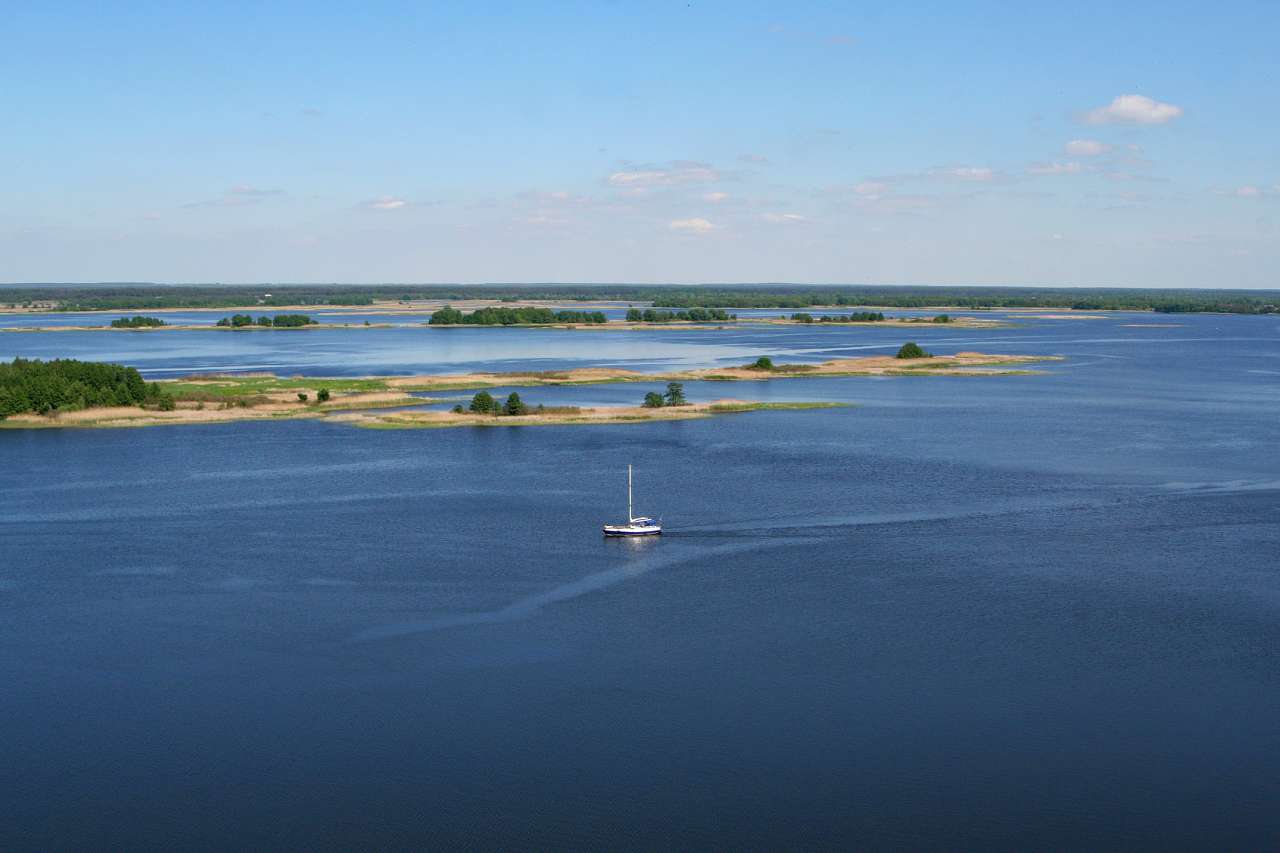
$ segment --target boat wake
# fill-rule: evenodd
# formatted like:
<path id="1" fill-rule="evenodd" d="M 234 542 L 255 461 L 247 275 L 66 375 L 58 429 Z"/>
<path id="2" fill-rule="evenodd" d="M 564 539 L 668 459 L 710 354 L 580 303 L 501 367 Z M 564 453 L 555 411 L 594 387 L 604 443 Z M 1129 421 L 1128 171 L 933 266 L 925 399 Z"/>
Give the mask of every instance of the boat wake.
<path id="1" fill-rule="evenodd" d="M 795 544 L 795 538 L 772 545 L 755 540 L 748 543 L 736 543 L 712 547 L 682 548 L 663 547 L 662 553 L 655 553 L 628 564 L 588 575 L 538 594 L 521 599 L 496 610 L 443 615 L 426 619 L 380 626 L 364 630 L 350 637 L 348 642 L 357 643 L 388 639 L 464 626 L 507 622 L 531 617 L 547 606 L 575 599 L 655 571 L 697 560 L 724 556 L 745 551 L 757 551 L 772 547 Z"/>

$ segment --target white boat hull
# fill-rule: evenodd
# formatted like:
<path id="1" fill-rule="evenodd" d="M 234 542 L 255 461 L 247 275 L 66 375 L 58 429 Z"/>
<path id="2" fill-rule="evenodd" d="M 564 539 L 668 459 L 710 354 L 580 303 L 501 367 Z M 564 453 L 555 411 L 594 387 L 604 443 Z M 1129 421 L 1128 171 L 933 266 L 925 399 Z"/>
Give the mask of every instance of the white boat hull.
<path id="1" fill-rule="evenodd" d="M 604 525 L 602 529 L 605 536 L 649 536 L 662 534 L 660 525 Z"/>

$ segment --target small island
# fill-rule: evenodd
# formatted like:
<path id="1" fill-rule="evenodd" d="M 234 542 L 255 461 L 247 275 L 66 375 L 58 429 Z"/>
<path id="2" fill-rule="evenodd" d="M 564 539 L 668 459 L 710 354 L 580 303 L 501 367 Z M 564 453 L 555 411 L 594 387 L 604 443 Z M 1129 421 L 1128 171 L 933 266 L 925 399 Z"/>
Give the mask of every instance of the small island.
<path id="1" fill-rule="evenodd" d="M 0 428 L 111 427 L 220 422 L 242 420 L 329 418 L 364 425 L 480 425 L 532 423 L 588 423 L 683 419 L 733 412 L 830 407 L 824 403 L 760 403 L 736 398 L 690 405 L 684 397 L 684 382 L 762 381 L 802 377 L 913 376 L 1002 376 L 1034 373 L 1027 365 L 1061 359 L 1056 356 L 1017 356 L 966 352 L 934 357 L 907 344 L 895 355 L 838 359 L 812 364 L 775 363 L 768 355 L 744 365 L 646 373 L 618 368 L 591 367 L 562 370 L 351 378 L 279 377 L 268 373 L 195 375 L 147 383 L 133 367 L 64 360 L 45 362 L 20 359 L 0 366 Z M 665 384 L 665 392 L 647 391 L 634 406 L 579 408 L 529 405 L 513 394 L 501 405 L 487 394 L 471 398 L 475 408 L 456 406 L 453 411 L 422 410 L 442 400 L 412 395 L 416 393 L 522 387 L 645 382 Z M 371 415 L 367 410 L 418 409 Z"/>

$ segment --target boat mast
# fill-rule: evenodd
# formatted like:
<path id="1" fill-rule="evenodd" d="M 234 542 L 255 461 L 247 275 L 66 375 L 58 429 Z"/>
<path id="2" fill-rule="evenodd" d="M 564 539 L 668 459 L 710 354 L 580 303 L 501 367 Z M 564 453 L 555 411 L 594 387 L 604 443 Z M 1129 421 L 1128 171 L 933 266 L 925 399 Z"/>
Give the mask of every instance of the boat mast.
<path id="1" fill-rule="evenodd" d="M 632 505 L 632 467 L 629 463 L 628 468 L 628 519 L 629 523 L 634 519 Z"/>

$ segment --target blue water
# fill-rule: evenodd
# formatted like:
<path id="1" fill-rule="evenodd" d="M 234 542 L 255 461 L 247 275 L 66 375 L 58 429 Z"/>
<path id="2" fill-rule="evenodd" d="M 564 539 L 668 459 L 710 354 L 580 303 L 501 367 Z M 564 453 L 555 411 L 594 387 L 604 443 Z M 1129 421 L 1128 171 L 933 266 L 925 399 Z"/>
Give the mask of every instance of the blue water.
<path id="1" fill-rule="evenodd" d="M 1148 314 L 1093 321 L 1041 321 L 998 331 L 923 329 L 913 336 L 932 349 L 1065 354 L 1041 376 L 798 379 L 768 383 L 688 383 L 691 398 L 838 399 L 856 407 L 650 424 L 388 432 L 306 421 L 130 430 L 0 432 L 0 847 L 466 847 L 1271 848 L 1280 836 L 1280 457 L 1280 320 L 1261 317 L 1185 317 L 1159 329 Z M 527 354 L 543 364 L 706 365 L 769 354 L 799 361 L 886 350 L 904 340 L 903 330 L 858 328 L 610 333 L 402 329 L 249 334 L 124 335 L 70 332 L 0 337 L 5 354 L 117 357 L 159 375 L 215 367 L 319 374 L 500 369 Z M 638 511 L 664 516 L 661 541 L 602 541 L 597 526 L 621 515 L 626 462 L 636 464 Z M 529 402 L 634 402 L 646 387 L 629 385 L 520 389 Z"/>

